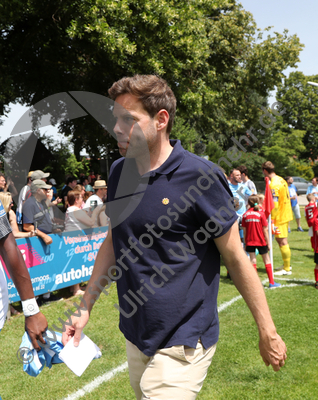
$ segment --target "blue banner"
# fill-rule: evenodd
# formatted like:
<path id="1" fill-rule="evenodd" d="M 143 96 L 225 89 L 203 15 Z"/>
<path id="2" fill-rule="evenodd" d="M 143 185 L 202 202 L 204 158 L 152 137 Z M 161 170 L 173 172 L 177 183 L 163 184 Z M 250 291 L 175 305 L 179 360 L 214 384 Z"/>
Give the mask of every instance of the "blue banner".
<path id="1" fill-rule="evenodd" d="M 47 246 L 42 240 L 37 237 L 16 240 L 18 246 L 22 254 L 30 274 L 31 279 L 34 292 L 36 296 L 89 280 L 92 273 L 95 260 L 99 249 L 108 233 L 108 227 L 100 227 L 87 229 L 81 231 L 65 232 L 49 235 L 53 238 L 53 243 Z M 10 303 L 15 302 L 20 300 L 18 293 L 6 267 L 3 265 L 6 275 L 8 285 L 9 299 Z"/>

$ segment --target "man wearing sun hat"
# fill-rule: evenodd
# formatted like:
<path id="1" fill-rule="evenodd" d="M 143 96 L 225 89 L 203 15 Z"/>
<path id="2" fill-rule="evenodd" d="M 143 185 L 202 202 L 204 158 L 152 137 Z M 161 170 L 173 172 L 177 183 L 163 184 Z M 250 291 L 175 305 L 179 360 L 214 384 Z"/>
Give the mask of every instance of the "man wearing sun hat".
<path id="1" fill-rule="evenodd" d="M 105 180 L 96 180 L 94 184 L 93 189 L 95 190 L 95 194 L 94 194 L 88 198 L 85 204 L 85 209 L 90 208 L 91 210 L 95 208 L 96 206 L 103 205 L 104 201 L 105 199 L 106 201 L 107 193 L 107 185 Z"/>
<path id="2" fill-rule="evenodd" d="M 46 184 L 43 180 L 39 179 L 32 181 L 30 189 L 31 193 L 31 197 L 25 201 L 22 209 L 23 217 L 23 229 L 26 231 L 33 231 L 36 224 L 37 236 L 41 238 L 47 245 L 52 243 L 52 238 L 48 234 L 52 233 L 52 223 L 46 203 L 47 196 L 46 195 L 47 191 L 51 189 L 51 185 Z"/>

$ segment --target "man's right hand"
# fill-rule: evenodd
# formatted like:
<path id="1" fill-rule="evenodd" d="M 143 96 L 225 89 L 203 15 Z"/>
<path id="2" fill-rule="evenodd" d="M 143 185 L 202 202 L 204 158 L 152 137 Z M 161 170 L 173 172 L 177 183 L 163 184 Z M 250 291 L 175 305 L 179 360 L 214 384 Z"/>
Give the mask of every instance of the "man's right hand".
<path id="1" fill-rule="evenodd" d="M 41 348 L 37 342 L 38 340 L 42 343 L 44 344 L 46 343 L 43 337 L 44 332 L 46 331 L 48 326 L 46 318 L 41 312 L 40 312 L 36 314 L 25 318 L 25 329 L 28 333 L 34 348 L 39 351 Z"/>
<path id="2" fill-rule="evenodd" d="M 65 346 L 74 336 L 74 345 L 76 348 L 79 344 L 81 336 L 81 334 L 89 319 L 89 312 L 87 311 L 81 311 L 81 316 L 79 317 L 75 316 L 71 316 L 72 326 L 67 325 L 65 330 L 62 335 L 62 344 Z"/>

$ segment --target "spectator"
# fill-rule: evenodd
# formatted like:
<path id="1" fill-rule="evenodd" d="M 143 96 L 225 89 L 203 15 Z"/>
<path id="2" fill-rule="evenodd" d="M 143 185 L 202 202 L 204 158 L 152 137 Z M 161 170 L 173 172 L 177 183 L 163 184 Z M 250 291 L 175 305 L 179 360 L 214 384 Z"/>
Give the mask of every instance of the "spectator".
<path id="1" fill-rule="evenodd" d="M 96 176 L 94 175 L 94 171 L 91 171 L 88 177 L 88 183 L 93 186 L 96 180 Z"/>
<path id="2" fill-rule="evenodd" d="M 253 194 L 257 194 L 257 190 L 255 185 L 253 181 L 249 179 L 248 175 L 248 171 L 246 166 L 244 165 L 242 165 L 236 168 L 241 172 L 241 177 L 243 184 L 247 186 Z"/>
<path id="3" fill-rule="evenodd" d="M 95 194 L 89 197 L 85 204 L 85 208 L 89 208 L 92 209 L 99 205 L 102 205 L 106 199 L 107 195 L 107 187 L 106 182 L 105 180 L 101 180 L 97 181 L 96 179 L 93 189 L 95 190 Z"/>
<path id="4" fill-rule="evenodd" d="M 80 192 L 82 196 L 83 197 L 86 191 L 84 186 L 81 184 L 77 184 L 74 188 L 73 190 L 76 191 Z"/>
<path id="5" fill-rule="evenodd" d="M 53 194 L 52 201 L 54 201 L 57 197 L 57 195 L 56 182 L 54 178 L 52 178 L 49 180 L 49 184 L 53 185 L 52 186 Z"/>
<path id="6" fill-rule="evenodd" d="M 11 193 L 9 192 L 1 192 L 0 195 L 0 200 L 3 205 L 4 209 L 7 214 L 8 219 L 12 230 L 13 235 L 16 239 L 19 238 L 24 238 L 36 236 L 37 234 L 35 230 L 33 230 L 26 232 L 21 232 L 18 227 L 17 222 L 16 215 L 12 209 L 13 202 Z"/>
<path id="7" fill-rule="evenodd" d="M 239 225 L 240 225 L 242 217 L 246 210 L 246 206 L 245 204 L 246 200 L 252 193 L 248 187 L 242 183 L 241 176 L 241 172 L 236 168 L 231 171 L 229 178 L 230 181 L 229 186 L 231 191 L 233 195 L 236 206 L 236 212 L 238 217 Z M 243 232 L 240 228 L 240 235 L 242 243 L 244 242 Z"/>
<path id="8" fill-rule="evenodd" d="M 82 176 L 80 180 L 81 186 L 82 184 L 85 188 L 89 183 L 88 178 L 87 176 Z"/>
<path id="9" fill-rule="evenodd" d="M 83 197 L 85 204 L 87 200 L 87 199 L 93 195 L 94 194 L 94 190 L 91 185 L 86 185 L 85 188 L 85 193 Z"/>
<path id="10" fill-rule="evenodd" d="M 13 235 L 15 239 L 20 238 L 25 238 L 29 237 L 36 236 L 36 232 L 35 231 L 29 232 L 20 232 L 20 231 L 17 224 L 16 215 L 12 209 L 11 208 L 13 204 L 13 202 L 12 197 L 10 192 L 0 192 L 0 202 L 1 202 L 6 213 L 12 230 Z M 11 314 L 16 315 L 20 314 L 11 304 L 10 306 L 10 310 Z"/>
<path id="11" fill-rule="evenodd" d="M 314 177 L 312 180 L 312 185 L 310 185 L 307 189 L 306 195 L 313 193 L 315 195 L 316 203 L 318 202 L 318 178 Z"/>
<path id="12" fill-rule="evenodd" d="M 41 180 L 34 180 L 31 184 L 31 197 L 24 202 L 23 209 L 23 229 L 28 232 L 34 231 L 34 227 L 36 227 L 37 235 L 43 240 L 46 245 L 52 244 L 52 238 L 48 235 L 52 233 L 53 229 L 52 226 L 52 222 L 46 202 L 47 196 L 47 191 L 51 189 L 51 185 L 47 185 L 46 183 Z"/>
<path id="13" fill-rule="evenodd" d="M 288 184 L 288 187 L 291 204 L 292 210 L 294 214 L 296 220 L 297 226 L 297 231 L 299 231 L 304 232 L 304 231 L 300 225 L 300 221 L 301 217 L 298 201 L 297 189 L 293 183 L 293 178 L 289 176 L 285 178 L 285 179 Z M 288 222 L 288 232 L 290 232 L 290 226 Z"/>
<path id="14" fill-rule="evenodd" d="M 44 173 L 44 172 L 40 170 L 36 170 L 32 172 L 31 177 L 31 182 L 35 180 L 41 180 L 46 183 L 47 181 L 48 176 L 49 178 L 50 173 Z M 25 200 L 32 196 L 31 195 L 30 186 L 29 189 L 27 189 L 25 196 Z"/>
<path id="15" fill-rule="evenodd" d="M 93 227 L 96 217 L 99 212 L 98 207 L 94 210 L 91 217 L 87 215 L 85 211 L 81 209 L 83 204 L 83 197 L 81 191 L 72 190 L 67 193 L 67 201 L 68 207 L 66 211 L 65 220 L 65 231 L 75 231 L 89 228 Z M 80 288 L 80 284 L 74 284 L 70 289 L 73 295 L 82 295 L 85 293 Z"/>
<path id="16" fill-rule="evenodd" d="M 66 185 L 62 191 L 62 201 L 64 206 L 64 210 L 66 210 L 66 204 L 67 196 L 68 192 L 74 189 L 74 188 L 77 184 L 77 179 L 75 176 L 71 176 L 67 178 Z"/>
<path id="17" fill-rule="evenodd" d="M 4 192 L 5 190 L 6 184 L 6 180 L 4 174 L 0 173 L 0 192 Z"/>
<path id="18" fill-rule="evenodd" d="M 23 205 L 26 200 L 26 196 L 30 189 L 31 183 L 32 182 L 31 177 L 34 171 L 31 171 L 28 173 L 26 185 L 20 191 L 17 205 L 16 214 L 17 223 L 20 231 L 22 232 L 23 231 L 22 220 L 22 209 Z"/>

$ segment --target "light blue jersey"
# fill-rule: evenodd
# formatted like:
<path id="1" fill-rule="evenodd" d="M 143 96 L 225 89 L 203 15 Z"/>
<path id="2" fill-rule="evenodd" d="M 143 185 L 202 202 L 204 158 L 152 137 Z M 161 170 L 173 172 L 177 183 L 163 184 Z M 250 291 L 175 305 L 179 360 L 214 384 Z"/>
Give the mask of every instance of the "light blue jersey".
<path id="1" fill-rule="evenodd" d="M 229 183 L 229 186 L 234 198 L 238 200 L 239 202 L 239 209 L 235 210 L 238 216 L 242 216 L 246 211 L 246 207 L 245 202 L 252 193 L 252 192 L 247 186 L 242 183 L 235 185 L 231 184 L 233 183 Z"/>

